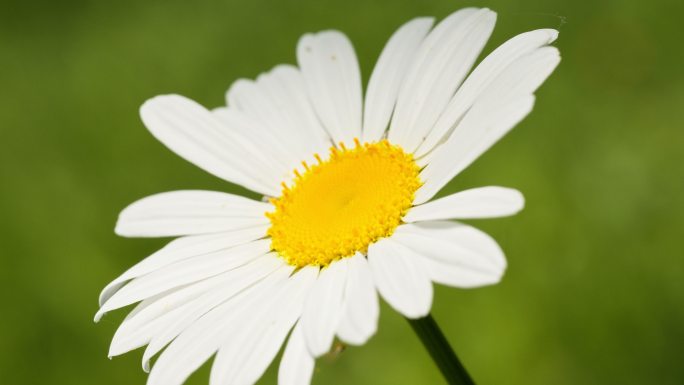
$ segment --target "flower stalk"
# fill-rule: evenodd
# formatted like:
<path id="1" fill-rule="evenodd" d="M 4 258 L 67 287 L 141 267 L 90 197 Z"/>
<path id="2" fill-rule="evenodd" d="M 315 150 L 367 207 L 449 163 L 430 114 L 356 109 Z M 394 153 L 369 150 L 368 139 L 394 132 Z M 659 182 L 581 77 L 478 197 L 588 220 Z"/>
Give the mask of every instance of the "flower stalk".
<path id="1" fill-rule="evenodd" d="M 449 385 L 474 385 L 475 384 L 465 368 L 458 358 L 444 335 L 435 321 L 429 313 L 426 317 L 415 319 L 407 319 L 414 331 L 418 336 Z"/>

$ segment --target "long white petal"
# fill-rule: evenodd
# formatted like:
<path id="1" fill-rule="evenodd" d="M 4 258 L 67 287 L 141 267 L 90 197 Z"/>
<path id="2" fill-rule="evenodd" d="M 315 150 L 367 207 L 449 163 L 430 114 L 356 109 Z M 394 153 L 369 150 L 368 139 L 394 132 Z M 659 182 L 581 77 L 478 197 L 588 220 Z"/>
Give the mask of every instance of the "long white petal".
<path id="1" fill-rule="evenodd" d="M 180 261 L 146 275 L 133 279 L 108 299 L 97 312 L 95 320 L 99 320 L 105 313 L 131 304 L 175 288 L 184 285 L 208 278 L 243 265 L 252 260 L 267 253 L 270 248 L 270 240 L 260 240 L 229 249 L 207 254 L 193 258 Z"/>
<path id="2" fill-rule="evenodd" d="M 495 186 L 489 186 L 466 190 L 411 208 L 408 213 L 404 216 L 403 221 L 408 223 L 431 220 L 454 219 L 468 219 L 502 217 L 515 214 L 524 208 L 524 197 L 520 192 L 514 189 Z"/>
<path id="3" fill-rule="evenodd" d="M 177 336 L 189 327 L 197 320 L 205 314 L 223 303 L 230 302 L 245 290 L 250 290 L 251 286 L 260 285 L 260 281 L 264 279 L 274 272 L 287 267 L 283 259 L 279 257 L 274 253 L 269 254 L 259 258 L 253 262 L 234 270 L 222 274 L 220 283 L 216 285 L 195 300 L 174 309 L 146 325 L 150 331 L 150 341 L 143 355 L 142 363 L 144 371 L 149 371 L 149 363 L 152 357 Z"/>
<path id="4" fill-rule="evenodd" d="M 440 222 L 436 221 L 401 225 L 396 229 L 393 239 L 409 248 L 422 257 L 422 261 L 425 265 L 431 279 L 436 282 L 455 287 L 468 288 L 492 284 L 499 282 L 506 268 L 506 261 L 502 251 L 495 241 L 485 233 L 470 226 L 453 222 Z"/>
<path id="5" fill-rule="evenodd" d="M 135 310 L 130 313 L 117 329 L 110 348 L 110 356 L 118 355 L 143 345 L 154 339 L 157 346 L 164 339 L 163 346 L 179 333 L 193 321 L 219 304 L 228 300 L 238 293 L 261 279 L 283 265 L 284 261 L 280 258 L 270 255 L 265 255 L 252 262 L 218 275 L 181 288 L 168 294 L 153 297 L 141 302 Z M 148 348 L 146 354 L 153 349 Z"/>
<path id="6" fill-rule="evenodd" d="M 523 56 L 508 66 L 485 90 L 455 129 L 447 141 L 432 152 L 427 162 L 419 160 L 420 165 L 428 165 L 421 173 L 421 179 L 427 182 L 417 191 L 414 204 L 424 203 L 429 199 L 451 179 L 469 165 L 496 142 L 531 111 L 534 100 L 532 94 L 552 72 L 561 60 L 557 48 L 545 46 Z"/>
<path id="7" fill-rule="evenodd" d="M 420 157 L 430 151 L 451 132 L 453 128 L 482 93 L 511 63 L 541 47 L 552 43 L 558 37 L 558 32 L 551 29 L 541 29 L 520 34 L 510 39 L 497 48 L 480 63 L 467 78 L 451 100 L 449 104 L 436 123 L 434 127 L 428 134 L 425 140 L 416 151 L 416 156 Z"/>
<path id="8" fill-rule="evenodd" d="M 181 385 L 191 373 L 198 368 L 217 351 L 220 346 L 236 334 L 245 319 L 251 319 L 252 315 L 259 311 L 269 299 L 276 295 L 286 282 L 292 270 L 291 266 L 284 266 L 260 282 L 241 293 L 233 299 L 213 309 L 200 318 L 173 340 L 160 356 L 153 367 L 147 381 L 147 385 Z"/>
<path id="9" fill-rule="evenodd" d="M 279 65 L 266 75 L 269 78 L 264 79 L 264 84 L 274 96 L 276 98 L 278 106 L 289 119 L 294 130 L 302 135 L 306 138 L 306 143 L 314 147 L 306 147 L 311 151 L 322 152 L 327 151 L 332 143 L 331 139 L 316 114 L 314 107 L 309 99 L 307 91 L 307 87 L 301 72 L 297 67 L 289 65 Z"/>
<path id="10" fill-rule="evenodd" d="M 204 234 L 230 231 L 269 224 L 265 213 L 274 208 L 270 204 L 249 199 L 244 197 L 221 192 L 196 190 L 185 190 L 160 193 L 143 198 L 126 207 L 119 215 L 115 231 L 118 235 L 133 237 L 159 237 Z"/>
<path id="11" fill-rule="evenodd" d="M 408 248 L 392 240 L 392 238 L 384 238 L 370 246 L 368 252 L 368 260 L 377 289 L 381 296 L 398 312 L 409 318 L 419 318 L 428 314 L 432 303 L 433 291 L 431 282 L 418 255 Z"/>
<path id="12" fill-rule="evenodd" d="M 229 248 L 256 240 L 265 237 L 269 225 L 263 225 L 234 231 L 203 235 L 188 236 L 175 239 L 162 248 L 129 269 L 106 286 L 102 291 L 99 298 L 99 304 L 101 305 L 123 286 L 126 281 L 146 274 L 181 260 Z"/>
<path id="13" fill-rule="evenodd" d="M 228 91 L 226 97 L 229 106 L 238 108 L 260 122 L 263 127 L 267 129 L 264 133 L 276 140 L 271 142 L 282 152 L 289 153 L 294 157 L 294 163 L 290 166 L 290 170 L 299 166 L 303 155 L 309 155 L 314 153 L 327 151 L 331 144 L 330 139 L 316 116 L 314 109 L 307 95 L 307 90 L 302 75 L 296 67 L 289 65 L 279 65 L 269 72 L 262 74 L 255 81 L 237 80 Z"/>
<path id="14" fill-rule="evenodd" d="M 417 190 L 414 200 L 414 205 L 422 204 L 430 199 L 455 176 L 469 165 L 503 136 L 527 115 L 532 109 L 534 102 L 534 96 L 529 95 L 498 104 L 483 103 L 474 105 L 456 130 L 462 129 L 468 135 L 456 135 L 455 131 L 448 141 L 437 149 L 429 164 L 420 172 L 420 179 L 426 182 Z"/>
<path id="15" fill-rule="evenodd" d="M 301 314 L 304 299 L 316 279 L 319 269 L 314 267 L 305 267 L 289 278 L 287 283 L 272 300 L 269 306 L 263 306 L 259 313 L 254 314 L 251 322 L 245 323 L 236 336 L 222 345 L 214 361 L 210 379 L 210 384 L 254 384 L 266 369 L 277 353 L 292 326 Z"/>
<path id="16" fill-rule="evenodd" d="M 266 150 L 270 153 L 277 153 L 280 159 L 288 164 L 291 169 L 299 163 L 299 156 L 302 152 L 302 138 L 297 136 L 283 116 L 279 108 L 272 99 L 272 95 L 265 89 L 264 85 L 259 82 L 244 79 L 240 79 L 232 84 L 227 93 L 229 109 L 236 109 L 241 111 L 257 122 L 253 131 L 260 134 L 259 139 L 264 143 L 264 137 L 271 139 L 267 142 L 270 146 Z"/>
<path id="17" fill-rule="evenodd" d="M 545 46 L 536 50 L 521 57 L 506 68 L 487 88 L 480 97 L 477 103 L 497 104 L 504 100 L 507 100 L 534 93 L 555 69 L 558 65 L 560 61 L 560 54 L 557 48 L 552 46 Z"/>
<path id="18" fill-rule="evenodd" d="M 338 31 L 325 31 L 314 34 L 306 34 L 299 41 L 297 48 L 297 59 L 306 83 L 310 99 L 314 106 L 321 121 L 335 143 L 343 142 L 348 144 L 352 143 L 354 138 L 359 138 L 361 133 L 362 105 L 361 80 L 359 66 L 352 44 L 346 36 Z"/>
<path id="19" fill-rule="evenodd" d="M 307 349 L 300 323 L 297 323 L 292 331 L 280 362 L 278 374 L 278 385 L 309 385 L 312 377 L 315 364 L 315 361 Z"/>
<path id="20" fill-rule="evenodd" d="M 350 344 L 357 345 L 362 345 L 376 332 L 379 314 L 379 305 L 375 287 L 373 282 L 373 278 L 365 256 L 359 253 L 348 259 L 348 274 L 344 296 L 344 308 L 337 331 L 337 335 L 344 341 Z"/>
<path id="21" fill-rule="evenodd" d="M 255 144 L 256 148 L 251 151 L 259 152 L 261 159 L 254 157 L 256 161 L 268 168 L 270 172 L 268 178 L 270 179 L 281 181 L 285 178 L 290 177 L 294 168 L 298 162 L 296 154 L 298 149 L 290 145 L 286 142 L 274 135 L 270 129 L 261 122 L 252 118 L 244 112 L 232 107 L 218 107 L 211 111 L 212 116 L 221 124 L 222 129 L 232 134 L 244 138 L 245 143 Z"/>
<path id="22" fill-rule="evenodd" d="M 434 22 L 434 18 L 423 17 L 414 19 L 401 26 L 391 37 L 385 46 L 375 66 L 370 78 L 365 99 L 364 111 L 363 142 L 373 142 L 381 139 L 388 126 L 397 98 L 400 86 L 409 67 L 414 59 L 417 49 L 425 37 Z"/>
<path id="23" fill-rule="evenodd" d="M 127 316 L 119 326 L 111 341 L 108 356 L 112 357 L 120 355 L 145 345 L 150 342 L 156 330 L 162 328 L 169 319 L 169 315 L 174 315 L 176 309 L 186 307 L 188 303 L 200 296 L 217 283 L 221 276 L 216 276 L 196 283 L 148 298 L 139 303 Z M 168 305 L 169 309 L 164 308 Z"/>
<path id="24" fill-rule="evenodd" d="M 474 63 L 490 36 L 496 20 L 496 14 L 488 9 L 472 9 L 468 8 L 454 13 L 439 23 L 423 42 L 400 90 L 388 137 L 391 142 L 401 145 L 407 152 L 413 152 L 431 129 Z"/>
<path id="25" fill-rule="evenodd" d="M 342 306 L 345 286 L 347 278 L 347 259 L 342 259 L 334 262 L 322 270 L 305 303 L 301 321 L 304 335 L 309 351 L 314 357 L 318 357 L 328 352 L 332 344 L 342 311 Z"/>
<path id="26" fill-rule="evenodd" d="M 148 100 L 140 107 L 140 115 L 145 125 L 155 137 L 177 154 L 206 171 L 225 180 L 242 185 L 254 191 L 271 196 L 277 196 L 279 192 L 278 172 L 271 167 L 268 156 L 256 143 L 251 143 L 236 130 L 229 130 L 207 110 L 195 102 L 178 95 L 161 95 Z"/>

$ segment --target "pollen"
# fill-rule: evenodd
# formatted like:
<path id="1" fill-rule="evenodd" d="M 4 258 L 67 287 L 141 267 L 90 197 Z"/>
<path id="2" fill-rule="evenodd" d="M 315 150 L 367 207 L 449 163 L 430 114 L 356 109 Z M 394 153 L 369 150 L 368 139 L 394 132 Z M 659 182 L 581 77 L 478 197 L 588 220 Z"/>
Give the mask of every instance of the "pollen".
<path id="1" fill-rule="evenodd" d="M 352 256 L 357 252 L 366 253 L 369 245 L 381 238 L 391 236 L 412 204 L 416 190 L 420 187 L 419 169 L 411 154 L 407 154 L 398 146 L 390 144 L 387 140 L 362 144 L 355 139 L 355 146 L 349 149 L 341 143 L 339 148 L 331 147 L 327 161 L 316 155 L 317 164 L 311 165 L 303 163 L 305 172 L 296 172 L 291 185 L 284 184 L 281 196 L 270 201 L 276 209 L 266 214 L 271 223 L 268 234 L 271 238 L 271 247 L 292 266 L 301 267 L 311 265 L 324 267 L 336 260 Z"/>

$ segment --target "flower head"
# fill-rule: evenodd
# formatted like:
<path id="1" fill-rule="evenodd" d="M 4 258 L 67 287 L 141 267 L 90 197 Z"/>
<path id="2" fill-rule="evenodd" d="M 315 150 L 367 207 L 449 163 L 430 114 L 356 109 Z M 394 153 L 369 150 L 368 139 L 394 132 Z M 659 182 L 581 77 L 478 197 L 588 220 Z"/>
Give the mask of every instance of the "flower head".
<path id="1" fill-rule="evenodd" d="M 329 350 L 335 337 L 349 344 L 363 344 L 376 332 L 379 309 L 377 292 L 396 310 L 410 319 L 427 315 L 432 304 L 432 282 L 466 289 L 499 282 L 507 264 L 496 242 L 480 230 L 452 220 L 512 215 L 524 207 L 521 193 L 504 187 L 480 187 L 433 200 L 436 193 L 531 111 L 535 92 L 560 61 L 558 50 L 548 45 L 558 36 L 556 30 L 536 30 L 516 36 L 496 49 L 470 71 L 494 28 L 496 14 L 488 9 L 466 8 L 452 14 L 433 27 L 433 18 L 417 18 L 400 27 L 387 43 L 373 71 L 363 98 L 359 67 L 352 45 L 342 33 L 333 30 L 302 36 L 297 47 L 298 66 L 280 65 L 255 80 L 237 80 L 227 92 L 227 106 L 209 110 L 179 95 L 164 95 L 150 99 L 141 108 L 141 117 L 151 133 L 174 152 L 208 172 L 264 195 L 263 202 L 222 192 L 180 191 L 157 194 L 133 203 L 121 213 L 115 232 L 126 237 L 179 237 L 123 274 L 103 289 L 96 320 L 109 311 L 140 302 L 117 329 L 109 353 L 114 356 L 147 344 L 142 363 L 146 371 L 151 358 L 161 352 L 150 374 L 148 384 L 179 384 L 214 354 L 210 383 L 255 383 L 287 339 L 279 374 L 279 384 L 308 384 L 316 358 Z"/>
<path id="2" fill-rule="evenodd" d="M 332 146 L 329 158 L 310 167 L 306 165 L 304 175 L 297 172 L 293 187 L 284 186 L 281 197 L 271 199 L 276 211 L 266 214 L 272 223 L 268 231 L 272 243 L 272 248 L 290 264 L 299 267 L 314 265 L 324 267 L 342 258 L 354 256 L 358 252 L 366 254 L 369 245 L 380 239 L 391 236 L 412 204 L 415 192 L 420 186 L 418 167 L 410 154 L 405 154 L 400 147 L 391 145 L 385 138 L 378 142 L 361 145 L 357 139 L 354 149 L 348 149 L 341 143 L 341 151 Z"/>

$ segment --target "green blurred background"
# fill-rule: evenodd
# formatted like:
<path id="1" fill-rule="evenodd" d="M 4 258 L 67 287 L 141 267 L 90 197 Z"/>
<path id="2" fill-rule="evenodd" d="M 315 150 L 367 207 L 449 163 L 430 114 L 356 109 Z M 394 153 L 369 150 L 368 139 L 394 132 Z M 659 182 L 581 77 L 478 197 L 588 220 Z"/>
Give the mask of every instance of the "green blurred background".
<path id="1" fill-rule="evenodd" d="M 0 247 L 0 384 L 144 384 L 146 377 L 139 364 L 141 350 L 107 360 L 108 343 L 125 311 L 111 313 L 99 324 L 92 323 L 100 288 L 128 267 L 164 244 L 164 240 L 134 240 L 115 237 L 112 230 L 119 210 L 135 199 L 160 191 L 191 188 L 244 192 L 193 167 L 156 142 L 139 121 L 137 109 L 146 98 L 162 93 L 181 93 L 211 107 L 222 105 L 224 92 L 234 79 L 254 76 L 281 62 L 293 63 L 297 37 L 306 32 L 335 27 L 346 32 L 355 44 L 365 80 L 387 38 L 403 22 L 420 15 L 447 16 L 452 10 L 471 5 L 490 7 L 499 13 L 499 22 L 486 52 L 518 32 L 543 27 L 560 28 L 561 66 L 539 91 L 535 110 L 524 122 L 441 193 L 493 183 L 518 188 L 527 196 L 527 207 L 519 216 L 475 223 L 499 240 L 511 265 L 501 285 L 471 291 L 437 287 L 433 313 L 478 384 L 684 384 L 684 169 L 684 60 L 682 49 L 684 3 L 679 0 L 594 2 L 565 0 L 487 1 L 199 1 L 0 1 L 0 6 Z M 313 384 L 441 384 L 443 380 L 406 322 L 384 304 L 378 333 L 366 346 L 348 349 L 338 356 L 319 360 Z M 206 364 L 188 383 L 207 384 L 208 368 Z M 275 384 L 277 366 L 273 364 L 260 383 Z"/>

